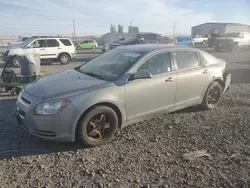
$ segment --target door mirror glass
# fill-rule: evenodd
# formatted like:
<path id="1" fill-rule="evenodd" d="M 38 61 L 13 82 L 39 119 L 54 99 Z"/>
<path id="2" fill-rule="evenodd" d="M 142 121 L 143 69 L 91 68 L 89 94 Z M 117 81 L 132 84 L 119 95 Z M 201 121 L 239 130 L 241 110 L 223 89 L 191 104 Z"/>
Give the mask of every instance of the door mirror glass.
<path id="1" fill-rule="evenodd" d="M 152 78 L 152 75 L 149 71 L 145 70 L 138 70 L 134 75 L 134 79 L 143 79 Z"/>

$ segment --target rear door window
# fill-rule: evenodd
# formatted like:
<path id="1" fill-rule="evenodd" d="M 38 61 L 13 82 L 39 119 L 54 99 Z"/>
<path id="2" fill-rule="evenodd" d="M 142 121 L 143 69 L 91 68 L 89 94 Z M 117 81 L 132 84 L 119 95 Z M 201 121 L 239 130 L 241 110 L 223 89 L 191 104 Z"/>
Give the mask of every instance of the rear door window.
<path id="1" fill-rule="evenodd" d="M 57 40 L 53 39 L 48 39 L 47 42 L 47 47 L 59 47 L 59 44 Z"/>
<path id="2" fill-rule="evenodd" d="M 66 46 L 72 46 L 72 45 L 69 39 L 58 39 Z"/>
<path id="3" fill-rule="evenodd" d="M 144 63 L 139 67 L 137 71 L 140 70 L 144 70 L 148 71 L 153 75 L 157 75 L 166 73 L 171 71 L 171 61 L 169 53 L 165 52 L 167 53 L 163 53 L 155 55 L 150 58 Z"/>
<path id="4" fill-rule="evenodd" d="M 177 64 L 178 70 L 188 69 L 191 68 L 195 68 L 200 67 L 200 63 L 197 56 L 196 52 L 182 51 L 175 51 L 177 52 L 173 52 L 173 55 L 175 59 Z"/>

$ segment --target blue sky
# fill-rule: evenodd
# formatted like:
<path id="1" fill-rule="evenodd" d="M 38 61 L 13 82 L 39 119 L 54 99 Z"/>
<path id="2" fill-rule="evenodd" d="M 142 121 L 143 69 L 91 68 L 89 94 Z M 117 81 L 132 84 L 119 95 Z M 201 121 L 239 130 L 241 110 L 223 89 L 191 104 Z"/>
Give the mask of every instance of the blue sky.
<path id="1" fill-rule="evenodd" d="M 117 25 L 120 24 L 124 26 L 125 32 L 131 20 L 133 25 L 139 26 L 140 31 L 148 32 L 150 31 L 168 35 L 171 35 L 173 31 L 173 23 L 176 22 L 176 34 L 190 34 L 190 29 L 192 26 L 207 22 L 235 22 L 239 23 L 250 24 L 250 0 L 160 0 L 0 0 L 0 35 L 12 36 L 37 35 L 72 35 L 73 31 L 72 20 L 75 19 L 76 31 L 76 35 L 97 35 L 109 32 L 110 25 L 113 24 Z"/>

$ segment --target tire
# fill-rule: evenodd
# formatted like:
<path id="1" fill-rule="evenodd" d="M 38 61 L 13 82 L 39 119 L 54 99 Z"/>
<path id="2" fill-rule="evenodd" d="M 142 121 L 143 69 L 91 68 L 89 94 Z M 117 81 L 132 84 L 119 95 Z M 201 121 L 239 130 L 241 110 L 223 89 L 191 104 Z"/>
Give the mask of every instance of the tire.
<path id="1" fill-rule="evenodd" d="M 59 58 L 59 62 L 63 65 L 65 65 L 69 63 L 71 59 L 69 55 L 65 53 L 64 53 L 60 55 Z"/>
<path id="2" fill-rule="evenodd" d="M 191 43 L 187 46 L 193 47 L 193 44 Z"/>
<path id="3" fill-rule="evenodd" d="M 236 44 L 234 44 L 231 49 L 230 51 L 232 52 L 236 52 L 238 49 L 238 45 Z"/>
<path id="4" fill-rule="evenodd" d="M 76 129 L 76 141 L 80 144 L 86 147 L 95 147 L 106 144 L 111 141 L 118 128 L 118 118 L 116 112 L 112 109 L 106 106 L 96 106 L 83 117 L 79 122 Z M 106 127 L 106 132 L 105 129 L 105 125 Z"/>
<path id="5" fill-rule="evenodd" d="M 205 110 L 208 110 L 216 108 L 220 101 L 222 94 L 222 86 L 217 82 L 215 81 L 211 83 L 209 87 L 208 87 L 206 92 L 203 98 L 202 105 L 201 103 L 201 108 Z"/>
<path id="6" fill-rule="evenodd" d="M 76 49 L 79 50 L 81 49 L 80 46 L 77 46 Z"/>
<path id="7" fill-rule="evenodd" d="M 91 48 L 95 51 L 96 50 L 96 46 L 95 45 Z"/>
<path id="8" fill-rule="evenodd" d="M 19 60 L 17 56 L 14 56 L 12 59 L 12 65 L 15 67 L 20 67 Z"/>
<path id="9" fill-rule="evenodd" d="M 203 42 L 203 45 L 207 44 L 206 43 L 205 39 Z"/>

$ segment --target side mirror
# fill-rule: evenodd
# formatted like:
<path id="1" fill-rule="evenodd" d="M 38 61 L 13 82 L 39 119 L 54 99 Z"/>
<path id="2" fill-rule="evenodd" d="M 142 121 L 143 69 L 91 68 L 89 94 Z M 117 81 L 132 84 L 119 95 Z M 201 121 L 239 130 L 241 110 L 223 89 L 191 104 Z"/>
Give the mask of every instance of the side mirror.
<path id="1" fill-rule="evenodd" d="M 134 75 L 134 79 L 143 79 L 152 78 L 152 75 L 149 71 L 145 70 L 141 70 L 137 71 Z"/>
<path id="2" fill-rule="evenodd" d="M 145 38 L 141 37 L 137 40 L 142 41 L 144 41 L 144 39 Z"/>

